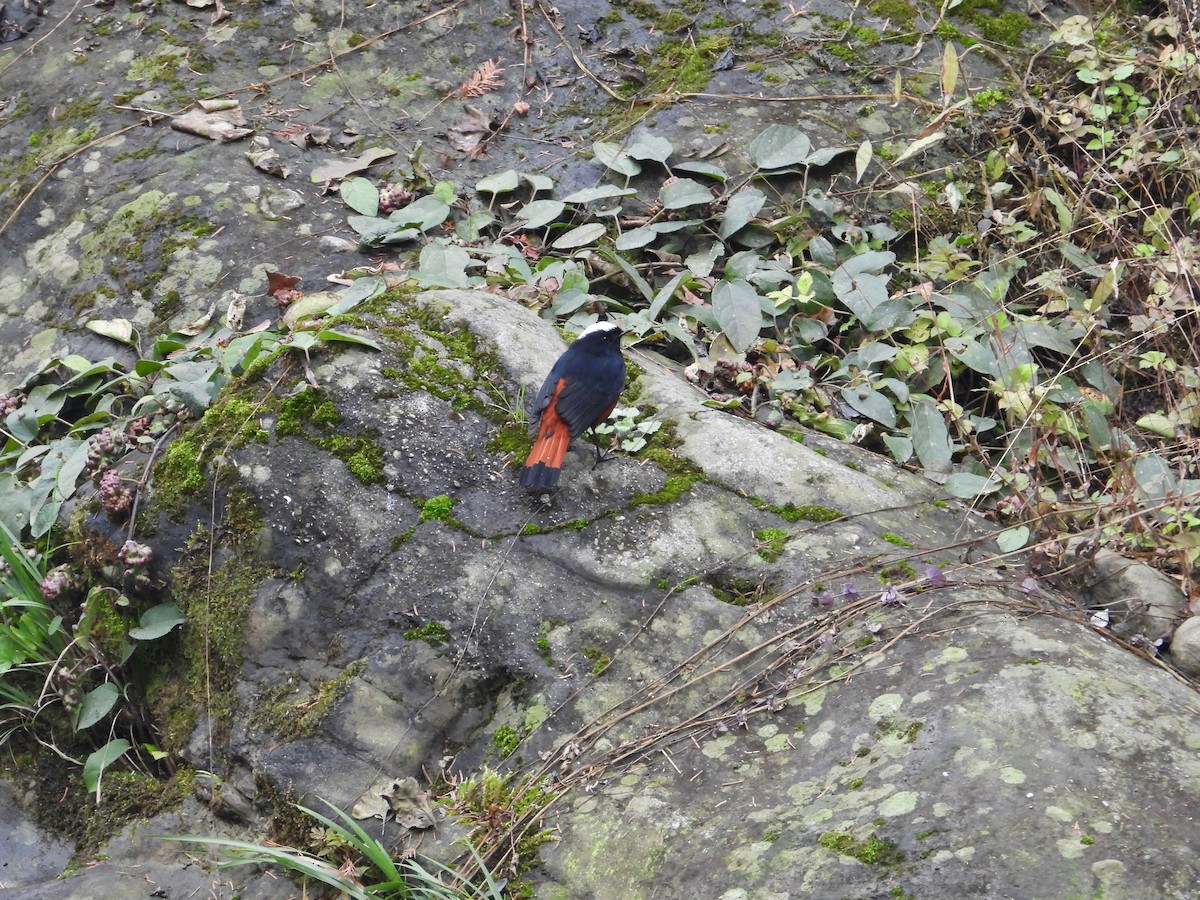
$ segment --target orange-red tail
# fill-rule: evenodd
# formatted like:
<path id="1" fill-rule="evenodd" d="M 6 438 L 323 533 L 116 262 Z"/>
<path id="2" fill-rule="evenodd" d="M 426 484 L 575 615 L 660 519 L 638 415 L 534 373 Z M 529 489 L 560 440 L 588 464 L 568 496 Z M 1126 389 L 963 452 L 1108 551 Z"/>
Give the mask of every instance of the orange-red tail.
<path id="1" fill-rule="evenodd" d="M 562 464 L 572 437 L 567 426 L 558 415 L 553 401 L 542 413 L 537 436 L 520 475 L 519 482 L 522 486 L 541 489 L 553 488 L 558 482 Z"/>

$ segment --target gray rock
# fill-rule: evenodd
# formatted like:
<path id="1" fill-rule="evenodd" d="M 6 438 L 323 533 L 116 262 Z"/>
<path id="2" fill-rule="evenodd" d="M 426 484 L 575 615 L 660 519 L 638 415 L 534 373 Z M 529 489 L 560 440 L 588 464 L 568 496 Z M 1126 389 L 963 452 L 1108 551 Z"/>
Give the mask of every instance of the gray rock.
<path id="1" fill-rule="evenodd" d="M 1170 657 L 1175 666 L 1185 674 L 1194 678 L 1200 677 L 1200 617 L 1189 617 L 1175 631 L 1171 638 L 1170 649 Z"/>
<path id="2" fill-rule="evenodd" d="M 1185 610 L 1186 598 L 1177 582 L 1157 569 L 1102 548 L 1092 555 L 1084 551 L 1089 543 L 1077 538 L 1069 545 L 1068 558 L 1076 563 L 1070 579 L 1080 585 L 1082 606 L 1109 611 L 1111 629 L 1125 638 L 1140 636 L 1149 642 L 1159 641 L 1169 636 Z"/>

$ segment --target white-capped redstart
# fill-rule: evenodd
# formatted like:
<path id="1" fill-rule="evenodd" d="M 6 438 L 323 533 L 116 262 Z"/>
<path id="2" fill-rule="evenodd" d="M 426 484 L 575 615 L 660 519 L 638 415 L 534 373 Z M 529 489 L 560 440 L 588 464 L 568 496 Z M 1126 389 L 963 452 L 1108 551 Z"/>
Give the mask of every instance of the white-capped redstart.
<path id="1" fill-rule="evenodd" d="M 532 489 L 550 489 L 557 485 L 565 455 L 572 440 L 585 430 L 604 421 L 612 412 L 625 385 L 625 366 L 620 345 L 622 329 L 613 323 L 602 321 L 588 326 L 557 360 L 548 375 L 535 401 L 531 433 L 536 432 L 536 438 L 519 477 L 519 484 Z"/>

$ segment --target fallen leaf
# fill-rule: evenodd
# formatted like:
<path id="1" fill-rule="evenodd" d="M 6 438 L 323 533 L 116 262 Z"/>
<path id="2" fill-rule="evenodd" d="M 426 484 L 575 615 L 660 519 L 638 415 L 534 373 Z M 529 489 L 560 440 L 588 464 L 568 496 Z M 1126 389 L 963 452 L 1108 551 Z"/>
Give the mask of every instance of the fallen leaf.
<path id="1" fill-rule="evenodd" d="M 226 142 L 238 140 L 252 134 L 252 129 L 244 127 L 246 120 L 236 99 L 226 101 L 200 101 L 185 113 L 172 119 L 171 125 L 173 129 L 192 134 L 212 140 Z"/>
<path id="2" fill-rule="evenodd" d="M 447 129 L 447 141 L 454 149 L 466 153 L 470 159 L 477 159 L 484 154 L 483 143 L 493 135 L 491 117 L 473 105 L 463 105 L 466 114 L 460 124 Z"/>
<path id="3" fill-rule="evenodd" d="M 364 171 L 379 160 L 395 155 L 396 151 L 384 148 L 372 148 L 365 151 L 356 158 L 332 162 L 314 169 L 310 177 L 314 183 L 337 181 L 354 174 Z"/>
<path id="4" fill-rule="evenodd" d="M 296 290 L 296 286 L 302 281 L 301 277 L 288 276 L 277 272 L 267 271 L 268 287 L 267 293 L 281 303 L 286 303 L 296 299 L 300 292 Z"/>

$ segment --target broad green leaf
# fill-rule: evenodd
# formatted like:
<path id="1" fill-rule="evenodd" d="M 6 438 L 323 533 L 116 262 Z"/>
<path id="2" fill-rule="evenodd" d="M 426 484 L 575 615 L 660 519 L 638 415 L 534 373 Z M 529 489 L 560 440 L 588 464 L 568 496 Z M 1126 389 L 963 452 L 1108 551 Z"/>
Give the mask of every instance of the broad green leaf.
<path id="1" fill-rule="evenodd" d="M 1004 530 L 996 535 L 997 544 L 1002 552 L 1007 553 L 1019 550 L 1027 545 L 1031 533 L 1029 527 L 1025 525 Z"/>
<path id="2" fill-rule="evenodd" d="M 914 444 L 914 450 L 923 468 L 934 473 L 944 473 L 950 470 L 953 451 L 953 446 L 942 414 L 931 402 L 914 399 L 909 410 L 908 418 L 911 426 L 909 432 Z"/>
<path id="3" fill-rule="evenodd" d="M 994 493 L 1002 487 L 1000 482 L 990 478 L 967 472 L 956 472 L 947 476 L 943 486 L 947 493 L 954 497 L 961 499 L 972 499 L 978 496 Z"/>
<path id="4" fill-rule="evenodd" d="M 711 192 L 703 185 L 691 179 L 681 178 L 664 185 L 659 192 L 659 198 L 665 209 L 672 210 L 685 208 L 689 206 L 712 203 L 713 199 Z"/>
<path id="5" fill-rule="evenodd" d="M 95 791 L 99 798 L 99 786 L 103 771 L 113 764 L 131 748 L 129 740 L 118 738 L 111 741 L 89 755 L 85 762 L 83 770 L 83 779 L 86 787 L 89 792 Z"/>
<path id="6" fill-rule="evenodd" d="M 675 164 L 672 168 L 675 171 L 684 171 L 709 177 L 721 182 L 725 182 L 728 178 L 727 173 L 720 167 L 714 164 L 702 161 L 686 161 Z"/>
<path id="7" fill-rule="evenodd" d="M 658 237 L 659 232 L 650 227 L 644 226 L 623 233 L 617 237 L 614 243 L 615 248 L 622 251 L 636 249 L 648 245 Z"/>
<path id="8" fill-rule="evenodd" d="M 131 346 L 136 344 L 136 332 L 131 321 L 124 318 L 118 318 L 107 320 L 92 320 L 85 323 L 88 329 L 98 334 Z"/>
<path id="9" fill-rule="evenodd" d="M 138 626 L 129 629 L 128 636 L 137 640 L 154 640 L 162 637 L 167 634 L 177 626 L 183 624 L 187 621 L 186 617 L 174 602 L 168 602 L 154 606 L 141 615 Z"/>
<path id="10" fill-rule="evenodd" d="M 580 226 L 565 233 L 552 242 L 551 248 L 562 250 L 574 249 L 590 244 L 606 234 L 607 228 L 603 223 L 592 222 Z"/>
<path id="11" fill-rule="evenodd" d="M 638 192 L 634 189 L 605 184 L 578 190 L 563 198 L 563 203 L 584 204 L 600 200 L 610 199 L 616 197 L 622 197 L 635 196 Z"/>
<path id="12" fill-rule="evenodd" d="M 753 188 L 743 188 L 730 198 L 720 225 L 718 233 L 719 238 L 725 240 L 749 223 L 759 213 L 766 201 L 766 197 L 761 190 Z"/>
<path id="13" fill-rule="evenodd" d="M 863 323 L 872 319 L 875 309 L 888 299 L 887 277 L 868 273 L 850 273 L 843 267 L 835 271 L 831 281 L 837 298 Z"/>
<path id="14" fill-rule="evenodd" d="M 722 278 L 712 289 L 712 307 L 717 322 L 723 334 L 736 351 L 740 353 L 748 349 L 757 338 L 762 326 L 762 299 L 748 282 L 741 280 L 730 281 Z"/>
<path id="15" fill-rule="evenodd" d="M 290 327 L 294 325 L 303 319 L 322 316 L 340 301 L 341 297 L 338 293 L 331 291 L 320 291 L 302 296 L 288 306 L 281 317 L 284 323 Z"/>
<path id="16" fill-rule="evenodd" d="M 890 251 L 870 251 L 858 254 L 845 261 L 839 268 L 850 274 L 856 274 L 862 272 L 877 274 L 882 272 L 894 263 L 897 255 Z"/>
<path id="17" fill-rule="evenodd" d="M 362 215 L 372 217 L 377 216 L 379 205 L 379 189 L 370 181 L 361 177 L 355 177 L 342 182 L 339 187 L 339 193 L 345 204 L 356 212 Z"/>
<path id="18" fill-rule="evenodd" d="M 976 340 L 957 337 L 952 337 L 944 339 L 944 346 L 957 359 L 974 371 L 995 377 L 999 375 L 999 368 L 995 355 L 989 347 Z"/>
<path id="19" fill-rule="evenodd" d="M 811 148 L 811 143 L 807 135 L 792 126 L 774 124 L 769 126 L 752 141 L 748 149 L 750 158 L 754 165 L 761 169 L 777 169 L 807 162 Z"/>
<path id="20" fill-rule="evenodd" d="M 1137 427 L 1163 438 L 1169 439 L 1174 437 L 1175 431 L 1175 426 L 1172 420 L 1162 413 L 1151 413 L 1139 417 L 1136 422 Z"/>
<path id="21" fill-rule="evenodd" d="M 610 142 L 599 141 L 594 143 L 592 147 L 594 155 L 603 165 L 619 174 L 629 177 L 637 176 L 642 169 L 640 164 L 629 156 L 621 146 Z"/>
<path id="22" fill-rule="evenodd" d="M 1150 501 L 1159 502 L 1178 492 L 1179 485 L 1172 467 L 1167 464 L 1161 456 L 1154 452 L 1144 452 L 1139 454 L 1134 464 L 1134 477 L 1138 492 L 1142 497 Z"/>
<path id="23" fill-rule="evenodd" d="M 913 456 L 913 444 L 911 439 L 902 435 L 884 433 L 880 437 L 896 462 L 901 463 L 907 462 Z"/>
<path id="24" fill-rule="evenodd" d="M 439 243 L 431 243 L 423 248 L 419 257 L 417 269 L 411 273 L 414 279 L 424 285 L 447 288 L 464 288 L 470 286 L 470 280 L 466 270 L 472 261 L 468 253 L 461 247 Z"/>
<path id="25" fill-rule="evenodd" d="M 716 260 L 722 251 L 721 243 L 713 242 L 706 251 L 702 251 L 691 254 L 683 261 L 691 274 L 699 278 L 706 277 L 711 273 Z"/>
<path id="26" fill-rule="evenodd" d="M 650 160 L 665 164 L 674 149 L 670 142 L 665 139 L 652 134 L 642 134 L 634 139 L 625 151 L 628 156 L 636 160 Z"/>
<path id="27" fill-rule="evenodd" d="M 519 185 L 520 179 L 518 174 L 514 168 L 479 179 L 475 186 L 478 192 L 494 194 L 507 193 L 515 190 Z"/>
<path id="28" fill-rule="evenodd" d="M 843 400 L 852 408 L 859 413 L 889 428 L 894 428 L 896 424 L 895 408 L 890 400 L 883 394 L 866 385 L 848 386 L 842 389 L 840 393 Z"/>
<path id="29" fill-rule="evenodd" d="M 444 222 L 450 212 L 450 206 L 442 199 L 432 194 L 421 197 L 399 210 L 394 211 L 387 219 L 397 231 L 404 226 L 414 225 L 424 233 Z"/>
<path id="30" fill-rule="evenodd" d="M 814 150 L 809 154 L 806 164 L 811 167 L 820 167 L 826 165 L 839 155 L 850 152 L 850 148 L 846 147 L 829 147 Z"/>
<path id="31" fill-rule="evenodd" d="M 565 202 L 557 200 L 544 199 L 531 201 L 516 213 L 516 218 L 523 222 L 523 227 L 527 229 L 540 229 L 556 221 L 566 208 Z"/>
<path id="32" fill-rule="evenodd" d="M 458 199 L 456 188 L 454 182 L 448 181 L 441 181 L 434 185 L 431 196 L 441 201 L 451 207 Z"/>
<path id="33" fill-rule="evenodd" d="M 473 243 L 479 240 L 484 230 L 495 221 L 495 216 L 490 210 L 474 210 L 464 218 L 457 222 L 455 227 L 456 235 L 462 240 Z"/>
<path id="34" fill-rule="evenodd" d="M 75 491 L 79 478 L 88 462 L 89 444 L 85 441 L 80 441 L 68 454 L 57 474 L 57 491 L 59 499 L 66 500 L 71 498 Z"/>
<path id="35" fill-rule="evenodd" d="M 87 692 L 83 697 L 73 716 L 73 726 L 76 731 L 84 730 L 102 720 L 112 709 L 121 694 L 115 684 L 106 682 Z"/>
<path id="36" fill-rule="evenodd" d="M 537 174 L 530 174 L 522 173 L 521 178 L 529 184 L 534 194 L 545 191 L 551 191 L 555 184 L 554 180 L 548 176 Z"/>

